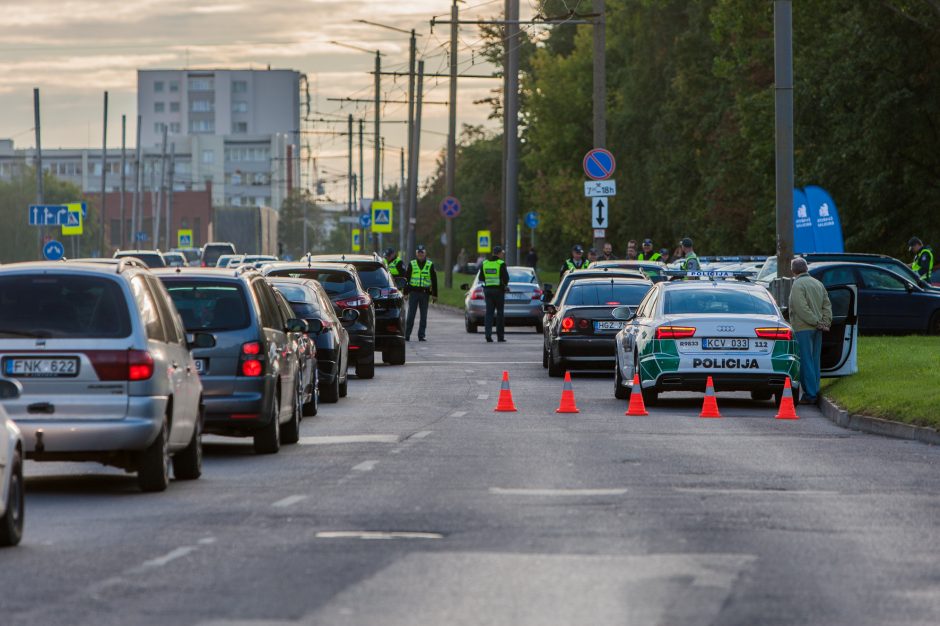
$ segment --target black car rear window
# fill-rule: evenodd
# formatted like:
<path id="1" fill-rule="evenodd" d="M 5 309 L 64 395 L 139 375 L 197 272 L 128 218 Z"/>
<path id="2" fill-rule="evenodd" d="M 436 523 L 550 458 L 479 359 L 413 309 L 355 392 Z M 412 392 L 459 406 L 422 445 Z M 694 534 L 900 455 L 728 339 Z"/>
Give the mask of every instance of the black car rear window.
<path id="1" fill-rule="evenodd" d="M 394 286 L 391 281 L 388 273 L 383 267 L 375 267 L 371 268 L 358 266 L 357 269 L 361 282 L 366 289 L 374 287 L 381 288 L 389 288 Z"/>
<path id="2" fill-rule="evenodd" d="M 142 253 L 124 254 L 120 254 L 117 258 L 134 258 L 138 259 L 144 263 L 150 268 L 161 268 L 166 267 L 165 260 L 161 254 L 140 252 Z"/>
<path id="3" fill-rule="evenodd" d="M 573 284 L 565 300 L 565 305 L 595 305 L 599 306 L 638 305 L 652 286 L 641 282 L 636 284 L 607 283 Z"/>
<path id="4" fill-rule="evenodd" d="M 183 321 L 186 330 L 190 332 L 201 331 L 223 331 L 243 329 L 250 325 L 250 318 L 246 301 L 247 295 L 240 284 L 224 281 L 209 281 L 179 280 L 175 279 L 163 281 Z"/>
<path id="5" fill-rule="evenodd" d="M 292 284 L 272 282 L 276 290 L 282 294 L 288 302 L 295 316 L 305 319 L 317 317 L 320 311 L 318 298 L 300 286 Z"/>
<path id="6" fill-rule="evenodd" d="M 684 289 L 667 292 L 664 299 L 664 315 L 681 314 L 743 314 L 776 315 L 777 311 L 772 303 L 757 294 L 742 290 L 706 288 L 702 289 Z"/>
<path id="7" fill-rule="evenodd" d="M 67 274 L 45 274 L 37 275 L 0 277 L 0 337 L 27 337 L 91 339 L 122 338 L 131 335 L 131 325 L 127 301 L 119 284 L 108 278 Z"/>
<path id="8" fill-rule="evenodd" d="M 352 276 L 346 272 L 312 268 L 300 268 L 298 269 L 280 269 L 271 271 L 267 276 L 280 276 L 296 278 L 317 279 L 330 296 L 336 295 L 356 290 L 356 285 Z"/>
<path id="9" fill-rule="evenodd" d="M 236 251 L 233 245 L 229 244 L 218 244 L 214 245 L 207 245 L 203 251 L 202 260 L 204 265 L 208 267 L 215 266 L 218 259 L 221 255 L 226 254 L 234 255 Z"/>

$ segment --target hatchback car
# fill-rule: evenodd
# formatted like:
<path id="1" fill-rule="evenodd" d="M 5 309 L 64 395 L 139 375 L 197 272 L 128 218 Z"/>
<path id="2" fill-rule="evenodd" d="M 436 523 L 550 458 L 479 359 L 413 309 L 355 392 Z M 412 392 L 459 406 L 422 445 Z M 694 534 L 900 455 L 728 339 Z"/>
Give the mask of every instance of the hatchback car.
<path id="1" fill-rule="evenodd" d="M 355 364 L 357 378 L 370 379 L 374 377 L 374 363 L 376 344 L 376 330 L 375 309 L 371 297 L 366 291 L 359 278 L 358 271 L 352 265 L 335 263 L 314 263 L 309 259 L 304 262 L 280 262 L 266 265 L 259 270 L 267 277 L 286 277 L 316 279 L 328 294 L 336 312 L 349 333 L 349 358 L 351 363 Z M 344 317 L 343 312 L 350 309 L 356 310 L 358 314 L 357 318 Z"/>
<path id="2" fill-rule="evenodd" d="M 13 381 L 0 381 L 0 547 L 16 545 L 20 542 L 23 534 L 25 505 L 23 471 L 23 443 L 21 434 L 19 429 L 3 408 L 2 402 L 19 396 L 20 386 Z"/>
<path id="3" fill-rule="evenodd" d="M 337 317 L 329 297 L 321 285 L 316 280 L 274 277 L 267 280 L 286 298 L 296 317 L 308 322 L 308 334 L 314 338 L 316 345 L 320 401 L 334 403 L 347 395 L 348 383 L 348 352 L 349 340 L 348 333 Z M 351 320 L 359 315 L 357 310 L 346 309 L 342 315 Z"/>
<path id="4" fill-rule="evenodd" d="M 205 432 L 228 436 L 252 436 L 256 453 L 267 454 L 278 453 L 282 443 L 297 443 L 304 391 L 298 355 L 293 351 L 289 333 L 306 331 L 306 323 L 294 318 L 285 319 L 271 286 L 255 271 L 244 272 L 195 268 L 187 270 L 162 270 L 156 274 L 165 285 L 181 316 L 187 332 L 209 334 L 214 340 L 214 346 L 193 349 L 196 371 L 201 378 L 204 390 Z"/>
<path id="5" fill-rule="evenodd" d="M 0 268 L 0 380 L 17 381 L 23 388 L 20 397 L 3 403 L 23 433 L 25 458 L 40 461 L 94 461 L 137 472 L 140 488 L 151 492 L 167 488 L 171 458 L 176 479 L 196 479 L 201 473 L 201 385 L 179 315 L 162 284 L 138 263 L 94 264 L 52 262 L 11 264 Z M 193 344 L 208 345 L 213 338 L 203 335 L 193 336 Z"/>
<path id="6" fill-rule="evenodd" d="M 166 265 L 166 267 L 187 267 L 189 264 L 186 259 L 185 255 L 179 252 L 166 252 L 162 254 Z"/>
<path id="7" fill-rule="evenodd" d="M 508 290 L 505 295 L 504 318 L 506 326 L 531 326 L 538 333 L 543 333 L 542 318 L 542 303 L 543 291 L 538 282 L 538 276 L 532 268 L 525 266 L 508 266 L 509 281 Z M 479 326 L 484 323 L 486 308 L 483 285 L 477 273 L 472 284 L 464 284 L 460 287 L 467 292 L 465 296 L 465 328 L 468 333 L 476 333 Z"/>
<path id="8" fill-rule="evenodd" d="M 316 255 L 309 258 L 312 262 L 333 262 L 351 265 L 356 268 L 360 281 L 372 300 L 375 316 L 375 349 L 382 352 L 383 362 L 393 365 L 403 365 L 406 361 L 406 344 L 404 336 L 404 321 L 405 315 L 403 294 L 399 291 L 382 258 L 376 255 L 340 254 L 342 255 Z"/>
<path id="9" fill-rule="evenodd" d="M 220 256 L 226 254 L 235 255 L 236 251 L 235 244 L 228 242 L 208 242 L 202 248 L 200 254 L 200 265 L 203 267 L 215 267 Z"/>
<path id="10" fill-rule="evenodd" d="M 118 259 L 130 257 L 141 261 L 151 268 L 160 268 L 167 267 L 167 263 L 162 253 L 158 251 L 136 250 L 124 250 L 114 252 L 113 258 Z"/>

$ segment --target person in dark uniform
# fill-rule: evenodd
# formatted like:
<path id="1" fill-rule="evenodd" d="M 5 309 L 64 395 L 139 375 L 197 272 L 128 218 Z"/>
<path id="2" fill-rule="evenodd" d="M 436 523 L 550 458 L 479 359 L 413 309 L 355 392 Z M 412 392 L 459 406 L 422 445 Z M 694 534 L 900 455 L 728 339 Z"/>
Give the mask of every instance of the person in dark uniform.
<path id="1" fill-rule="evenodd" d="M 425 246 L 418 245 L 415 252 L 417 257 L 406 267 L 405 278 L 405 292 L 408 296 L 409 301 L 406 328 L 406 341 L 410 341 L 416 314 L 419 308 L 421 317 L 418 332 L 418 341 L 425 341 L 429 300 L 432 298 L 436 299 L 438 294 L 437 277 L 433 264 L 427 257 Z"/>
<path id="2" fill-rule="evenodd" d="M 652 239 L 647 238 L 642 242 L 642 252 L 637 256 L 637 260 L 644 261 L 662 261 L 662 254 L 654 251 Z"/>
<path id="3" fill-rule="evenodd" d="M 505 320 L 504 316 L 505 294 L 509 284 L 509 276 L 507 267 L 504 261 L 505 252 L 501 246 L 495 245 L 491 257 L 482 263 L 478 276 L 479 280 L 483 287 L 486 305 L 485 320 L 485 337 L 487 342 L 492 342 L 492 327 L 495 319 L 498 342 L 505 342 L 504 331 Z"/>
<path id="4" fill-rule="evenodd" d="M 911 266 L 914 271 L 926 282 L 930 283 L 934 267 L 934 255 L 931 246 L 927 245 L 925 246 L 920 238 L 916 237 L 912 237 L 908 243 L 909 249 L 915 256 Z"/>
<path id="5" fill-rule="evenodd" d="M 402 291 L 404 285 L 404 278 L 406 271 L 405 267 L 400 255 L 396 253 L 395 248 L 387 248 L 384 253 L 385 260 L 387 268 L 397 288 Z"/>
<path id="6" fill-rule="evenodd" d="M 589 262 L 583 258 L 583 247 L 579 244 L 575 244 L 571 250 L 571 255 L 565 262 L 560 271 L 560 277 L 564 277 L 567 272 L 582 269 L 587 269 L 589 266 Z"/>

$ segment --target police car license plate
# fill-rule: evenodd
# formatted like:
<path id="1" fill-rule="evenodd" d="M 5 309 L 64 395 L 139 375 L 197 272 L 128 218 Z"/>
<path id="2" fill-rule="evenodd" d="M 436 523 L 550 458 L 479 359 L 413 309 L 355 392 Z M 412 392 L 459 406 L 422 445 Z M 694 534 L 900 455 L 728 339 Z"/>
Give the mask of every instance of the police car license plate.
<path id="1" fill-rule="evenodd" d="M 4 363 L 4 371 L 7 376 L 18 377 L 41 377 L 45 378 L 62 377 L 74 377 L 78 375 L 79 367 L 79 358 L 7 358 Z"/>
<path id="2" fill-rule="evenodd" d="M 206 359 L 194 359 L 195 371 L 199 374 L 203 374 L 206 370 Z"/>
<path id="3" fill-rule="evenodd" d="M 506 300 L 521 301 L 525 301 L 530 299 L 528 294 L 524 293 L 506 293 Z"/>
<path id="4" fill-rule="evenodd" d="M 746 338 L 702 338 L 702 348 L 705 350 L 741 350 L 745 351 L 750 349 L 750 340 Z"/>
<path id="5" fill-rule="evenodd" d="M 612 320 L 610 321 L 605 320 L 601 321 L 594 321 L 595 330 L 599 331 L 610 330 L 619 330 L 623 328 L 625 322 L 618 320 Z"/>

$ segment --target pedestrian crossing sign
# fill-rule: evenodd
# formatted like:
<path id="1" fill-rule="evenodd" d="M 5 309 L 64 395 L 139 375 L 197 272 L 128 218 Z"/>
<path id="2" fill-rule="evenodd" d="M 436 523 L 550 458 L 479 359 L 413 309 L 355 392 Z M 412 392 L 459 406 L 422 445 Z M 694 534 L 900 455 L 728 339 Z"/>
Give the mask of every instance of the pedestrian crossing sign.
<path id="1" fill-rule="evenodd" d="M 193 233 L 191 229 L 178 229 L 178 248 L 192 248 Z"/>
<path id="2" fill-rule="evenodd" d="M 393 203 L 389 201 L 373 201 L 371 205 L 371 215 L 372 231 L 375 233 L 393 233 L 392 224 Z"/>
<path id="3" fill-rule="evenodd" d="M 487 230 L 477 231 L 477 249 L 478 253 L 490 253 L 492 248 L 491 235 L 491 231 Z"/>
<path id="4" fill-rule="evenodd" d="M 83 235 L 83 222 L 82 203 L 71 203 L 66 205 L 68 209 L 67 220 L 66 224 L 62 226 L 62 233 L 64 236 L 73 235 Z"/>
<path id="5" fill-rule="evenodd" d="M 352 252 L 361 252 L 361 229 L 352 229 L 352 240 L 351 242 Z"/>

